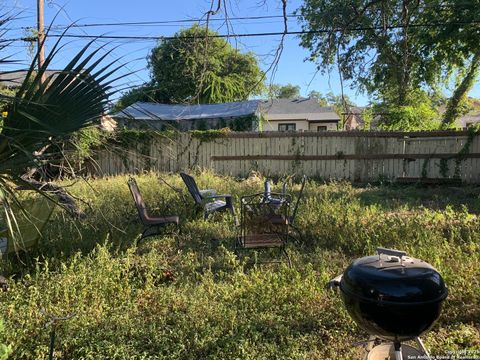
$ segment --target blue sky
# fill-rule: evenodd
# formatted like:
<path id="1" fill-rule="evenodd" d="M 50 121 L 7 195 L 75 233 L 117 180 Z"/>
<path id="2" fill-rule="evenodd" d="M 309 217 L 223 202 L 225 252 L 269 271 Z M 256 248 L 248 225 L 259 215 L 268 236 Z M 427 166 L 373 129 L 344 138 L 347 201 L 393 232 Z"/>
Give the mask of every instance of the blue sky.
<path id="1" fill-rule="evenodd" d="M 51 23 L 56 15 L 54 24 L 58 26 L 74 23 L 80 24 L 161 21 L 165 21 L 201 18 L 210 7 L 210 0 L 179 0 L 175 1 L 155 0 L 137 0 L 133 1 L 111 0 L 45 0 L 46 25 Z M 299 46 L 299 39 L 293 36 L 287 36 L 283 53 L 274 79 L 275 83 L 285 84 L 290 83 L 301 86 L 301 94 L 305 96 L 313 89 L 325 94 L 330 91 L 338 95 L 341 90 L 338 74 L 335 70 L 325 75 L 316 74 L 316 65 L 303 60 L 308 56 L 308 51 Z M 146 58 L 149 51 L 155 44 L 155 40 L 108 40 L 107 47 L 117 47 L 111 55 L 126 63 L 125 72 L 136 72 L 124 78 L 125 86 L 136 86 L 149 79 Z M 69 30 L 70 34 L 88 35 L 171 36 L 182 27 L 190 27 L 191 23 L 186 22 L 147 26 L 131 26 L 83 27 Z M 20 13 L 20 19 L 10 23 L 8 37 L 13 38 L 25 36 L 29 32 L 21 27 L 36 27 L 36 0 L 0 0 L 2 8 Z M 227 0 L 229 17 L 278 15 L 282 13 L 279 0 Z M 262 68 L 267 69 L 272 60 L 272 54 L 278 46 L 280 36 L 244 38 L 237 41 L 233 38 L 229 42 L 245 51 L 252 51 L 258 55 Z M 257 20 L 232 20 L 233 32 L 238 33 L 278 32 L 283 30 L 282 18 Z M 60 69 L 65 63 L 87 40 L 74 39 L 68 42 L 63 53 L 54 65 Z M 347 83 L 344 90 L 358 105 L 365 105 L 368 101 L 367 97 L 349 88 Z M 28 51 L 26 43 L 18 41 L 13 48 L 16 53 L 16 57 L 28 60 Z M 228 31 L 222 21 L 213 21 L 210 27 L 225 35 Z M 286 12 L 291 13 L 300 6 L 301 0 L 290 0 Z M 300 25 L 292 18 L 289 22 L 289 31 L 300 30 Z M 480 90 L 477 85 L 470 95 L 480 96 Z M 225 13 L 217 14 L 216 18 L 225 18 Z M 104 41 L 97 44 L 103 45 Z"/>

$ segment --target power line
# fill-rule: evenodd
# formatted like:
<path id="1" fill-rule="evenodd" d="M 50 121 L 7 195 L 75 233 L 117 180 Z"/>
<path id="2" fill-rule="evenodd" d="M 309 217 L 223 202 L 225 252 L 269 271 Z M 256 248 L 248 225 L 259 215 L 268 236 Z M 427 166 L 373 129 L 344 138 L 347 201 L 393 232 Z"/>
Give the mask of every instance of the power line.
<path id="1" fill-rule="evenodd" d="M 167 24 L 175 24 L 180 25 L 184 23 L 198 23 L 206 20 L 202 18 L 194 18 L 190 19 L 167 20 L 157 21 L 136 21 L 132 22 L 98 23 L 91 23 L 77 24 L 73 23 L 69 25 L 55 25 L 51 28 L 60 29 L 91 27 L 139 26 L 153 26 Z M 221 21 L 252 20 L 277 19 L 285 19 L 284 15 L 281 14 L 277 15 L 251 16 L 236 17 L 213 18 L 209 21 Z M 468 1 L 467 3 L 449 4 L 444 4 L 432 6 L 422 6 L 425 8 L 438 8 L 439 10 L 444 9 L 465 9 L 470 8 Z M 291 13 L 287 15 L 287 19 L 290 18 L 294 19 L 303 18 L 302 14 Z M 9 30 L 20 30 L 29 29 L 32 27 L 22 27 L 18 28 L 12 28 Z"/>
<path id="2" fill-rule="evenodd" d="M 189 23 L 201 22 L 205 20 L 198 18 L 196 19 L 187 19 L 175 20 L 155 21 L 134 22 L 112 23 L 100 23 L 82 24 L 74 25 L 71 27 L 89 27 L 110 26 L 149 25 Z M 210 21 L 221 21 L 252 20 L 259 20 L 268 19 L 283 18 L 283 15 L 271 15 L 267 16 L 250 16 L 240 17 L 218 18 L 211 18 Z M 299 15 L 293 14 L 289 14 L 288 17 L 297 18 L 299 17 Z M 62 26 L 66 28 L 69 26 Z M 62 27 L 60 24 L 59 27 Z"/>
<path id="3" fill-rule="evenodd" d="M 181 25 L 187 23 L 199 23 L 204 21 L 204 19 L 198 18 L 193 19 L 166 20 L 160 21 L 149 21 L 127 22 L 103 23 L 93 23 L 77 24 L 73 23 L 70 25 L 56 25 L 52 26 L 52 29 L 66 29 L 71 28 L 94 27 L 105 27 L 128 26 L 143 26 L 174 25 Z M 217 18 L 213 18 L 209 20 L 211 21 L 223 22 L 228 21 L 255 20 L 278 19 L 284 19 L 283 15 L 270 15 L 268 16 L 249 16 L 239 17 Z M 9 30 L 22 30 L 29 29 L 32 27 L 21 27 L 17 28 L 12 28 Z M 288 17 L 296 19 L 302 16 L 295 14 L 289 14 Z"/>
<path id="4" fill-rule="evenodd" d="M 188 23 L 199 23 L 205 20 L 201 18 L 195 18 L 191 19 L 166 20 L 158 21 L 142 21 L 126 22 L 104 23 L 91 23 L 77 24 L 73 23 L 69 25 L 55 25 L 51 26 L 51 29 L 65 29 L 72 28 L 95 27 L 107 27 L 130 26 L 155 26 L 166 25 L 170 26 L 181 25 Z M 210 21 L 224 22 L 227 21 L 255 20 L 278 19 L 285 20 L 285 15 L 278 15 L 233 17 L 215 18 L 210 19 Z M 446 4 L 435 6 L 423 6 L 426 8 L 432 8 L 437 7 L 441 10 L 446 8 L 463 9 L 469 8 L 469 6 L 461 4 Z M 286 16 L 287 20 L 300 19 L 304 17 L 302 14 L 291 13 Z M 33 27 L 25 27 L 10 28 L 7 30 L 28 30 Z"/>
<path id="5" fill-rule="evenodd" d="M 244 37 L 263 37 L 283 35 L 292 35 L 315 34 L 338 32 L 356 32 L 380 30 L 396 30 L 405 28 L 407 26 L 401 25 L 393 25 L 391 26 L 359 27 L 353 28 L 341 28 L 314 30 L 307 31 L 303 30 L 302 31 L 274 32 L 246 33 L 234 34 L 220 34 L 208 35 L 209 38 L 221 38 Z M 204 38 L 207 36 L 142 36 L 120 35 L 81 35 L 65 34 L 61 35 L 51 34 L 48 36 L 57 38 L 98 39 L 123 40 L 161 40 L 184 39 L 197 39 Z M 418 28 L 422 27 L 431 28 L 443 27 L 453 25 L 457 26 L 464 25 L 471 25 L 480 24 L 480 20 L 461 22 L 457 21 L 453 22 L 441 23 L 409 24 L 408 28 Z M 21 38 L 5 40 L 3 41 L 32 41 L 36 40 L 36 37 L 28 37 L 26 38 Z"/>

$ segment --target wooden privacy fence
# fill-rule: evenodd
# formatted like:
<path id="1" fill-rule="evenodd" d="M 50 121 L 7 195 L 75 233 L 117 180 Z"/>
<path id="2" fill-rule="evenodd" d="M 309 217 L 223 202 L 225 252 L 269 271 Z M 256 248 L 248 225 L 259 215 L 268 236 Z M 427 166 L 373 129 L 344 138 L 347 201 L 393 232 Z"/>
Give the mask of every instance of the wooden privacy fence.
<path id="1" fill-rule="evenodd" d="M 341 132 L 263 133 L 230 133 L 219 137 L 186 133 L 181 133 L 173 138 L 169 138 L 156 135 L 149 140 L 136 145 L 129 149 L 109 148 L 97 151 L 93 161 L 88 168 L 93 175 L 112 175 L 150 170 L 174 172 L 196 168 L 211 169 L 220 174 L 246 177 L 253 170 L 268 176 L 280 176 L 294 174 L 299 174 L 326 179 L 345 179 L 356 182 L 369 182 L 384 179 L 460 179 L 468 183 L 480 183 L 480 140 L 478 136 L 466 131 L 396 132 Z"/>

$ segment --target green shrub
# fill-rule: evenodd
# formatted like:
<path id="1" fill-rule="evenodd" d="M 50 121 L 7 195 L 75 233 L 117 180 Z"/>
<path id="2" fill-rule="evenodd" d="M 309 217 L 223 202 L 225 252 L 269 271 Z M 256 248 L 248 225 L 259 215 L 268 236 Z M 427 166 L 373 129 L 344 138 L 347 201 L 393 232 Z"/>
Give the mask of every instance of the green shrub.
<path id="1" fill-rule="evenodd" d="M 11 347 L 2 343 L 0 343 L 0 360 L 6 360 L 11 352 Z M 4 325 L 2 321 L 0 321 L 0 334 L 3 334 L 4 330 Z"/>

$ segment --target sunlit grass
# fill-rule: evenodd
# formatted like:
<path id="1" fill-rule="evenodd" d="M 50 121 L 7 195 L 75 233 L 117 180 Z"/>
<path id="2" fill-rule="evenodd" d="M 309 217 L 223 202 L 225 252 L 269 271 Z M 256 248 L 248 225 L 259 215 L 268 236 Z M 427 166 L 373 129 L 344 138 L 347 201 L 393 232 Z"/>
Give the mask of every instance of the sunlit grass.
<path id="1" fill-rule="evenodd" d="M 436 266 L 449 285 L 449 296 L 438 324 L 423 338 L 433 354 L 444 354 L 448 350 L 480 347 L 480 258 L 479 251 L 480 223 L 477 215 L 480 192 L 478 188 L 353 187 L 348 183 L 322 184 L 309 181 L 297 219 L 303 243 L 288 245 L 294 269 L 282 264 L 255 264 L 255 258 L 278 258 L 277 252 L 247 253 L 240 260 L 234 252 L 235 229 L 231 216 L 220 214 L 205 222 L 194 210 L 192 201 L 178 175 L 151 174 L 135 177 L 147 204 L 160 215 L 175 214 L 181 216 L 181 231 L 162 237 L 151 238 L 138 248 L 133 245 L 141 229 L 125 177 L 80 181 L 68 189 L 82 200 L 85 218 L 74 221 L 58 210 L 46 228 L 45 238 L 39 249 L 3 265 L 5 274 L 12 276 L 10 291 L 0 295 L 0 307 L 5 327 L 0 342 L 11 345 L 14 350 L 12 358 L 43 359 L 48 352 L 49 336 L 44 326 L 47 321 L 41 310 L 59 315 L 75 313 L 75 317 L 60 325 L 57 332 L 56 357 L 64 359 L 205 358 L 230 359 L 348 359 L 361 358 L 361 349 L 352 346 L 353 342 L 367 338 L 349 318 L 338 294 L 324 289 L 325 282 L 343 271 L 351 260 L 374 252 L 377 245 L 401 249 Z M 220 193 L 233 194 L 236 205 L 241 195 L 262 191 L 264 179 L 258 175 L 243 181 L 206 172 L 196 175 L 200 188 L 214 188 Z M 291 183 L 289 188 L 295 194 L 300 185 Z"/>

